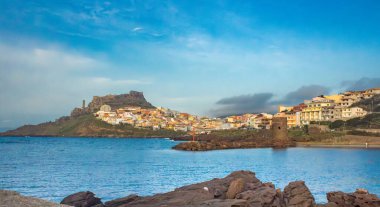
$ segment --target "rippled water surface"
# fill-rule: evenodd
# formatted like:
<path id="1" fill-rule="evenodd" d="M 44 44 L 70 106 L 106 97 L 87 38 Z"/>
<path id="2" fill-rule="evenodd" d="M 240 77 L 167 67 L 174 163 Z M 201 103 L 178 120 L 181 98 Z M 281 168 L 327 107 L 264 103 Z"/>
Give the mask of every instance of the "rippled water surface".
<path id="1" fill-rule="evenodd" d="M 25 194 L 55 201 L 59 201 L 64 197 L 72 193 L 84 190 L 91 190 L 105 201 L 135 193 L 141 195 L 149 195 L 162 192 L 170 191 L 177 187 L 207 180 L 217 177 L 223 177 L 235 170 L 250 170 L 256 172 L 257 177 L 265 182 L 271 181 L 278 187 L 283 188 L 288 182 L 296 180 L 305 180 L 318 202 L 325 202 L 325 192 L 337 190 L 350 192 L 359 187 L 366 188 L 371 192 L 380 195 L 380 150 L 351 149 L 291 148 L 284 150 L 260 149 L 247 149 L 201 152 L 186 152 L 170 150 L 177 143 L 166 139 L 127 139 L 93 138 L 14 138 L 0 138 L 0 189 L 9 189 L 18 191 Z"/>

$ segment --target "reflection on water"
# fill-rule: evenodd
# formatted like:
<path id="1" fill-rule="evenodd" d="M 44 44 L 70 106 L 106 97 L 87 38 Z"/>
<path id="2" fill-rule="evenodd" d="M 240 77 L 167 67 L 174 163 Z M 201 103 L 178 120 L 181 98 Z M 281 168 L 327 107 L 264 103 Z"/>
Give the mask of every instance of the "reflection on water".
<path id="1" fill-rule="evenodd" d="M 148 195 L 172 190 L 177 187 L 207 180 L 217 177 L 223 177 L 235 170 L 250 170 L 256 172 L 256 176 L 264 182 L 273 182 L 277 187 L 284 188 L 290 181 L 305 180 L 318 202 L 324 202 L 326 192 L 336 190 L 350 192 L 359 187 L 366 188 L 372 193 L 380 195 L 380 150 L 348 149 L 299 148 L 279 149 L 245 149 L 202 152 L 183 152 L 169 149 L 177 143 L 166 139 L 120 139 L 98 138 L 0 138 L 0 188 L 15 190 L 25 194 L 60 202 L 63 197 L 75 192 L 83 190 L 89 190 L 94 192 L 105 201 L 135 193 L 142 195 Z"/>

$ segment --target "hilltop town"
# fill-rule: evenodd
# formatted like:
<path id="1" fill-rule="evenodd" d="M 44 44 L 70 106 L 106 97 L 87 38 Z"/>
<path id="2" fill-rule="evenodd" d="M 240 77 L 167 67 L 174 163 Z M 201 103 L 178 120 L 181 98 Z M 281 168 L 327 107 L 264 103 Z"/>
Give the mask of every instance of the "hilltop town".
<path id="1" fill-rule="evenodd" d="M 216 118 L 202 117 L 161 107 L 153 108 L 146 108 L 135 106 L 127 106 L 114 109 L 110 106 L 105 104 L 100 107 L 100 110 L 94 113 L 96 118 L 112 125 L 128 124 L 138 128 L 149 128 L 155 130 L 164 129 L 169 130 L 198 133 L 199 134 L 219 130 L 239 129 L 243 128 L 252 129 L 271 129 L 272 117 L 286 117 L 288 128 L 295 128 L 320 122 L 333 122 L 339 120 L 347 120 L 364 116 L 374 111 L 374 106 L 367 108 L 356 106 L 358 102 L 368 99 L 380 94 L 380 88 L 374 88 L 362 91 L 349 91 L 338 94 L 328 95 L 321 95 L 305 101 L 295 106 L 287 106 L 279 105 L 277 114 L 259 113 L 249 113 L 241 115 L 230 116 L 223 118 Z"/>

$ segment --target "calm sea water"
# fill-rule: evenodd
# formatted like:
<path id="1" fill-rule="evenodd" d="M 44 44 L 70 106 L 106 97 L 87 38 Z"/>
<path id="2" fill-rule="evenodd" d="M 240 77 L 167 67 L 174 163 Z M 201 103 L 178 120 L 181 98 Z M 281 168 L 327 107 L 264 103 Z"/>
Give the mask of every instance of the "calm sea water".
<path id="1" fill-rule="evenodd" d="M 256 172 L 257 177 L 265 182 L 272 182 L 278 187 L 283 188 L 288 182 L 298 180 L 305 180 L 318 202 L 326 202 L 325 194 L 329 191 L 339 190 L 350 192 L 359 187 L 366 188 L 371 192 L 380 195 L 380 150 L 351 149 L 291 148 L 285 150 L 261 149 L 247 149 L 200 152 L 186 152 L 170 150 L 177 143 L 166 139 L 121 139 L 99 138 L 23 138 L 0 138 L 0 189 L 9 189 L 18 191 L 24 194 L 59 202 L 64 197 L 72 193 L 85 190 L 89 190 L 95 193 L 105 201 L 135 193 L 141 195 L 148 195 L 170 191 L 180 186 L 208 180 L 217 177 L 223 177 L 236 170 L 250 170 Z"/>

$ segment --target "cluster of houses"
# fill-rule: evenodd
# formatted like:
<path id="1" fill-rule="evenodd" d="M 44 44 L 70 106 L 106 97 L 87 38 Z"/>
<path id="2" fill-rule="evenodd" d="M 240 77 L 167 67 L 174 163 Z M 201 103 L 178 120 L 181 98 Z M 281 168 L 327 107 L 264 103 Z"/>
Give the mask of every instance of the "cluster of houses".
<path id="1" fill-rule="evenodd" d="M 365 116 L 370 111 L 365 111 L 364 109 L 353 105 L 353 104 L 358 102 L 372 97 L 375 95 L 380 94 L 380 88 L 374 88 L 363 91 L 348 91 L 343 93 L 331 95 L 322 96 L 315 97 L 310 100 L 305 100 L 304 103 L 300 104 L 296 106 L 279 106 L 278 113 L 274 116 L 286 117 L 288 121 L 288 128 L 297 127 L 309 124 L 313 122 L 333 121 L 340 120 L 346 120 L 354 118 L 361 117 Z"/>
<path id="2" fill-rule="evenodd" d="M 101 106 L 100 110 L 94 114 L 98 118 L 112 125 L 125 124 L 129 124 L 138 128 L 150 128 L 154 130 L 162 129 L 200 133 L 206 133 L 210 131 L 216 130 L 237 129 L 241 128 L 264 129 L 270 129 L 273 117 L 286 117 L 289 128 L 307 125 L 313 122 L 326 121 L 345 120 L 357 117 L 365 116 L 368 112 L 359 107 L 354 107 L 351 105 L 363 99 L 367 99 L 377 94 L 380 94 L 380 88 L 375 88 L 364 91 L 351 91 L 339 94 L 326 96 L 319 96 L 295 106 L 279 106 L 278 113 L 273 115 L 268 113 L 236 115 L 223 118 L 216 118 L 202 117 L 176 111 L 161 107 L 145 109 L 145 108 L 130 106 L 112 110 L 110 106 L 106 105 Z"/>

